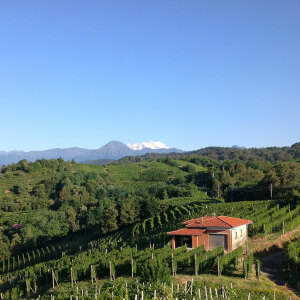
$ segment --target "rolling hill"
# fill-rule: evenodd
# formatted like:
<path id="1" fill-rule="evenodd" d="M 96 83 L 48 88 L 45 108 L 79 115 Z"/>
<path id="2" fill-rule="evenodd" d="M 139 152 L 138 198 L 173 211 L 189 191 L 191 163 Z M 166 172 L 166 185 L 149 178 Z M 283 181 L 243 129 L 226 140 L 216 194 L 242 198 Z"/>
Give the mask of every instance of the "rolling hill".
<path id="1" fill-rule="evenodd" d="M 15 163 L 23 159 L 30 161 L 34 161 L 38 159 L 54 159 L 61 158 L 67 161 L 71 161 L 73 159 L 77 162 L 86 162 L 98 160 L 116 160 L 126 156 L 138 156 L 143 155 L 147 153 L 170 153 L 174 152 L 179 153 L 184 151 L 176 148 L 157 148 L 141 147 L 137 150 L 133 149 L 121 142 L 117 141 L 111 141 L 98 149 L 91 150 L 82 148 L 75 147 L 62 149 L 59 148 L 41 151 L 31 151 L 27 152 L 21 151 L 9 151 L 11 152 L 0 151 L 0 166 L 8 164 Z"/>

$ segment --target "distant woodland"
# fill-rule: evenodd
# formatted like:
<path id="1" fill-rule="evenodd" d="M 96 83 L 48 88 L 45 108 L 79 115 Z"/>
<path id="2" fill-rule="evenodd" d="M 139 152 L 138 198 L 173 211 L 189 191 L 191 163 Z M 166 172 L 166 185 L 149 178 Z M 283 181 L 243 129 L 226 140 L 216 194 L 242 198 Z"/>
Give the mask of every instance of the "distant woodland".
<path id="1" fill-rule="evenodd" d="M 74 161 L 66 162 L 61 159 L 29 161 L 23 160 L 16 164 L 2 166 L 0 176 L 0 254 L 1 260 L 41 245 L 61 239 L 65 236 L 95 230 L 102 235 L 133 224 L 162 212 L 166 212 L 176 204 L 192 199 L 207 201 L 233 202 L 237 201 L 271 199 L 276 201 L 283 200 L 293 205 L 300 204 L 300 142 L 289 147 L 280 148 L 240 149 L 213 147 L 191 152 L 171 154 L 151 154 L 139 157 L 127 157 L 107 165 L 95 165 L 79 164 Z"/>

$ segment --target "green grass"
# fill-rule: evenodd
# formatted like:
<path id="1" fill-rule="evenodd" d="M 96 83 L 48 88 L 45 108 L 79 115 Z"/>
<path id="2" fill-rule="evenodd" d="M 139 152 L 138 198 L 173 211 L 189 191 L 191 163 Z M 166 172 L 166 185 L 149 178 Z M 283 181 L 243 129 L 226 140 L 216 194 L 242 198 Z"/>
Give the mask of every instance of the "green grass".
<path id="1" fill-rule="evenodd" d="M 196 168 L 196 172 L 202 172 L 207 171 L 207 169 L 199 165 L 195 164 L 194 163 L 182 160 L 175 160 L 175 163 L 176 161 L 179 165 L 180 166 L 184 167 L 188 165 L 194 166 Z"/>
<path id="2" fill-rule="evenodd" d="M 73 166 L 73 170 L 75 171 L 92 172 L 98 173 L 101 174 L 107 174 L 107 172 L 104 166 L 100 165 L 82 164 L 76 164 Z"/>
<path id="3" fill-rule="evenodd" d="M 26 173 L 25 173 L 21 171 L 16 171 L 12 173 L 6 174 L 0 174 L 0 196 L 4 196 L 9 194 L 11 189 L 15 186 L 19 184 L 21 182 L 31 185 L 35 185 L 35 184 L 43 179 L 47 179 L 51 177 L 53 175 L 53 171 L 52 171 L 48 169 L 46 170 L 38 172 Z"/>

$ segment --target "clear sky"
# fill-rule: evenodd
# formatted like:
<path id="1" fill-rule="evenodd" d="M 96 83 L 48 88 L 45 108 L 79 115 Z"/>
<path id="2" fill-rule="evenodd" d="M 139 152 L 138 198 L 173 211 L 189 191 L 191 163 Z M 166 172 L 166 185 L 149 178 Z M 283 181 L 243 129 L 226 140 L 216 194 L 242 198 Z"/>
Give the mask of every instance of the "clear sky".
<path id="1" fill-rule="evenodd" d="M 172 0 L 100 1 L 52 0 L 20 1 L 0 1 L 0 150 L 37 150 L 77 146 L 87 148 L 98 148 L 110 140 L 117 140 L 127 143 L 152 140 L 160 140 L 171 146 L 187 150 L 214 145 L 231 146 L 235 144 L 250 147 L 290 145 L 300 140 L 300 0 L 235 0 Z"/>

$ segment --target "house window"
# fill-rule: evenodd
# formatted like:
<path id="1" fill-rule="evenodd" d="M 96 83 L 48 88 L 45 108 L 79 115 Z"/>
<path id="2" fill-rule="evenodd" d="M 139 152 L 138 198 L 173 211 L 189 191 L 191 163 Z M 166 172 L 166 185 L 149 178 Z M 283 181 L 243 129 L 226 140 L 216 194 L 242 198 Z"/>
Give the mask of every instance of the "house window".
<path id="1" fill-rule="evenodd" d="M 240 235 L 242 238 L 243 234 L 243 231 L 241 229 L 240 231 Z"/>
<path id="2" fill-rule="evenodd" d="M 235 239 L 237 239 L 237 235 L 238 235 L 236 230 L 235 235 Z"/>

